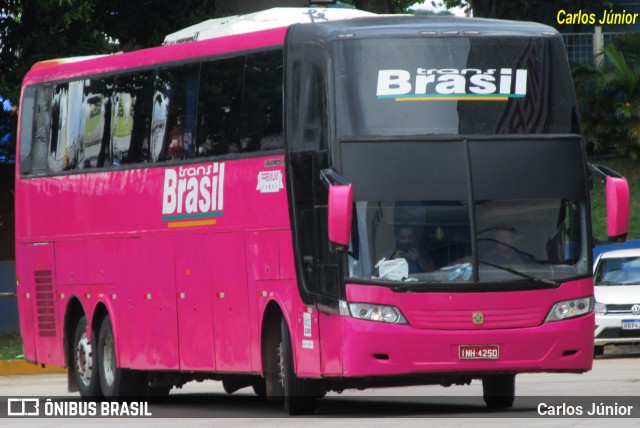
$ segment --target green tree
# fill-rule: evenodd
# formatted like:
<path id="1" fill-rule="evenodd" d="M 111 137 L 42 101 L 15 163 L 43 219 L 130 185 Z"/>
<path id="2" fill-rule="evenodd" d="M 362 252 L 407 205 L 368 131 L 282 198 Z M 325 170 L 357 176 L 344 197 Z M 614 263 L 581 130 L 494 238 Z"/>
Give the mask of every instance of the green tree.
<path id="1" fill-rule="evenodd" d="M 614 149 L 621 155 L 634 160 L 640 159 L 640 33 L 628 33 L 607 46 L 604 51 L 605 61 L 603 66 L 599 69 L 592 65 L 580 65 L 574 67 L 573 74 L 576 90 L 581 107 L 583 131 L 589 145 L 596 152 Z"/>
<path id="2" fill-rule="evenodd" d="M 474 17 L 506 19 L 513 20 L 534 21 L 553 26 L 557 26 L 557 14 L 559 10 L 564 10 L 568 13 L 576 13 L 579 11 L 588 12 L 605 7 L 612 2 L 609 0 L 523 0 L 519 1 L 509 0 L 441 0 L 447 8 L 459 7 L 465 5 L 472 10 Z M 574 32 L 578 29 L 569 27 L 565 25 L 563 30 Z"/>
<path id="3" fill-rule="evenodd" d="M 608 45 L 604 51 L 610 66 L 606 68 L 599 78 L 599 83 L 603 92 L 613 94 L 612 98 L 616 112 L 623 129 L 624 134 L 618 144 L 618 151 L 634 160 L 640 159 L 640 62 L 637 54 L 640 47 L 640 37 L 636 34 L 626 38 L 621 43 Z M 626 42 L 631 42 L 625 49 L 631 49 L 628 53 L 623 50 Z M 634 47 L 632 40 L 636 42 Z"/>
<path id="4" fill-rule="evenodd" d="M 138 1 L 118 0 L 4 0 L 4 4 L 0 8 L 0 94 L 14 100 L 18 98 L 21 79 L 35 62 L 54 58 L 111 53 L 117 51 L 126 51 L 160 44 L 166 34 L 215 16 L 215 0 L 142 0 Z"/>
<path id="5" fill-rule="evenodd" d="M 400 13 L 404 13 L 408 11 L 409 7 L 416 3 L 424 3 L 425 0 L 349 0 L 344 2 L 346 3 L 353 4 L 358 9 L 375 13 L 383 14 Z"/>

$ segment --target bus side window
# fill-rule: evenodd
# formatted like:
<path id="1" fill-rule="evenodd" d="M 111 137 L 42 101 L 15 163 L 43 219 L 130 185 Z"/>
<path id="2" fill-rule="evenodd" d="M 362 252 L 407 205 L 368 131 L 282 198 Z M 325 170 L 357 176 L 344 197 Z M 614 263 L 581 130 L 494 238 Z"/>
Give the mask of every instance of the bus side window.
<path id="1" fill-rule="evenodd" d="M 81 129 L 78 166 L 80 169 L 105 167 L 111 164 L 111 135 L 112 103 L 111 98 L 113 90 L 113 79 L 89 79 L 84 82 L 83 101 L 81 105 Z"/>
<path id="2" fill-rule="evenodd" d="M 156 73 L 155 85 L 154 108 L 153 113 L 154 125 L 152 143 L 152 150 L 154 161 L 175 160 L 193 158 L 195 154 L 194 143 L 196 123 L 196 114 L 198 85 L 200 69 L 200 65 L 189 65 L 160 70 Z"/>
<path id="3" fill-rule="evenodd" d="M 112 141 L 113 163 L 115 165 L 150 162 L 150 154 L 151 117 L 153 101 L 153 74 L 148 72 L 117 76 L 111 108 L 112 118 Z"/>
<path id="4" fill-rule="evenodd" d="M 21 172 L 23 175 L 47 173 L 47 152 L 49 144 L 51 117 L 51 103 L 53 96 L 53 86 L 40 86 L 35 89 L 33 107 L 29 109 L 27 90 L 25 93 L 25 101 L 22 106 L 23 110 L 21 140 Z M 30 136 L 31 140 L 29 141 L 27 136 Z M 29 126 L 33 127 L 29 131 Z"/>
<path id="5" fill-rule="evenodd" d="M 282 81 L 283 65 L 282 50 L 257 53 L 246 56 L 243 91 L 241 139 L 243 143 L 243 151 L 269 150 L 283 148 L 284 144 L 282 125 Z"/>
<path id="6" fill-rule="evenodd" d="M 67 83 L 56 85 L 53 95 L 52 108 L 51 131 L 49 144 L 48 171 L 55 173 L 77 169 L 79 149 L 84 132 L 83 116 L 81 113 L 84 81 L 75 81 Z"/>
<path id="7" fill-rule="evenodd" d="M 240 151 L 240 137 L 239 133 L 242 104 L 242 87 L 244 63 L 244 56 L 216 61 L 202 63 L 198 103 L 198 111 L 196 147 L 198 157 L 203 157 L 228 154 Z"/>
<path id="8" fill-rule="evenodd" d="M 310 153 L 294 153 L 292 156 L 293 186 L 298 237 L 299 251 L 302 267 L 303 280 L 309 290 L 313 292 L 317 290 L 316 279 L 316 270 L 314 230 L 314 208 L 312 174 L 314 169 L 313 166 L 313 155 Z"/>
<path id="9" fill-rule="evenodd" d="M 326 186 L 320 182 L 319 172 L 326 163 L 324 153 L 315 153 L 304 152 L 292 154 L 293 181 L 298 237 L 300 248 L 300 255 L 306 288 L 312 293 L 338 297 L 338 275 L 336 254 L 330 251 L 330 244 L 328 239 L 327 212 L 327 198 L 328 192 Z"/>

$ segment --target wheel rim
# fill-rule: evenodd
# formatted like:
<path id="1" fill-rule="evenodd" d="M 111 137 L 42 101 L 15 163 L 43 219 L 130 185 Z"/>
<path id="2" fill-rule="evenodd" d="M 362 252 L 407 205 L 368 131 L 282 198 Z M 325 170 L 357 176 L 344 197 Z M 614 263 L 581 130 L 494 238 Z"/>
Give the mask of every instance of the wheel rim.
<path id="1" fill-rule="evenodd" d="M 105 337 L 104 341 L 104 345 L 102 354 L 103 356 L 102 363 L 104 378 L 105 382 L 110 386 L 113 385 L 114 380 L 115 376 L 115 356 L 113 342 L 113 338 L 110 334 Z"/>
<path id="2" fill-rule="evenodd" d="M 91 346 L 87 338 L 86 333 L 83 333 L 78 342 L 76 348 L 76 369 L 79 379 L 85 386 L 89 386 L 92 378 L 92 359 Z"/>

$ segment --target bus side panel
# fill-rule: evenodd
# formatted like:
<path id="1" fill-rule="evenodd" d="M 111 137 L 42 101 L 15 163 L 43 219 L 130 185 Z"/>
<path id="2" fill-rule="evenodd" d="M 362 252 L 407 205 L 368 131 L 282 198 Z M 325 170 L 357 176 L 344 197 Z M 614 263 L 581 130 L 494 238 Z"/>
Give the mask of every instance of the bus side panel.
<path id="1" fill-rule="evenodd" d="M 64 241 L 55 243 L 55 248 L 56 276 L 58 285 L 73 285 L 86 284 L 86 263 L 85 240 L 80 241 Z"/>
<path id="2" fill-rule="evenodd" d="M 252 331 L 251 353 L 254 371 L 262 371 L 261 338 L 260 334 L 262 321 L 269 293 L 274 291 L 267 280 L 278 280 L 280 275 L 279 270 L 279 249 L 277 245 L 277 231 L 255 231 L 245 233 L 246 247 L 246 267 L 250 300 L 250 307 Z"/>
<path id="3" fill-rule="evenodd" d="M 210 240 L 208 235 L 193 235 L 181 236 L 174 237 L 175 246 L 178 324 L 180 360 L 180 370 L 215 370 L 214 343 L 214 325 L 212 311 L 212 292 L 210 267 Z"/>
<path id="4" fill-rule="evenodd" d="M 298 376 L 319 377 L 321 373 L 321 351 L 319 329 L 319 311 L 314 307 L 305 305 L 298 296 L 295 267 L 291 231 L 278 231 L 278 242 L 281 283 L 286 284 L 283 289 L 287 299 L 291 301 L 291 320 L 293 333 L 292 337 L 299 338 L 294 344 L 297 351 L 296 369 Z"/>
<path id="5" fill-rule="evenodd" d="M 123 317 L 116 322 L 120 326 L 118 343 L 121 367 L 140 369 L 179 369 L 178 336 L 177 321 L 174 253 L 171 237 L 151 237 L 143 239 L 135 238 L 123 239 L 120 245 L 121 294 L 126 304 L 120 303 L 121 312 L 115 316 Z"/>
<path id="6" fill-rule="evenodd" d="M 89 284 L 114 284 L 118 273 L 117 252 L 117 247 L 119 240 L 115 239 L 98 239 L 94 240 L 87 240 L 85 243 L 86 257 L 85 255 L 86 265 L 86 282 Z"/>
<path id="7" fill-rule="evenodd" d="M 292 336 L 292 340 L 297 337 L 294 347 L 297 349 L 296 368 L 297 375 L 301 377 L 310 377 L 315 378 L 320 376 L 321 363 L 320 362 L 320 346 L 318 324 L 318 310 L 300 303 L 293 304 L 294 312 L 290 322 L 297 322 L 292 327 L 295 333 Z M 288 281 L 287 291 L 297 289 L 295 281 Z"/>
<path id="8" fill-rule="evenodd" d="M 220 233 L 209 236 L 207 243 L 213 288 L 213 296 L 214 330 L 216 353 L 216 366 L 218 371 L 252 372 L 252 345 L 251 341 L 253 328 L 250 318 L 250 302 L 255 302 L 255 295 L 250 296 L 248 290 L 245 248 L 245 238 L 243 233 Z"/>
<path id="9" fill-rule="evenodd" d="M 327 312 L 320 310 L 319 315 L 320 346 L 322 350 L 321 357 L 321 371 L 323 375 L 332 376 L 341 376 L 343 372 L 343 345 L 342 316 L 334 312 Z"/>
<path id="10" fill-rule="evenodd" d="M 27 361 L 35 362 L 37 360 L 36 351 L 36 327 L 33 302 L 35 298 L 35 290 L 34 263 L 33 259 L 34 253 L 32 245 L 17 245 L 16 250 L 18 286 L 16 287 L 19 312 L 20 330 L 24 356 Z"/>
<path id="11" fill-rule="evenodd" d="M 54 245 L 48 244 L 23 245 L 25 252 L 23 269 L 32 290 L 21 293 L 25 303 L 32 305 L 33 327 L 32 329 L 35 347 L 35 360 L 40 363 L 52 364 L 61 366 L 65 365 L 64 355 L 62 347 L 63 343 L 63 323 L 64 311 L 59 311 L 56 306 L 57 294 L 55 280 L 54 257 Z M 25 348 L 25 357 L 30 360 L 29 355 Z M 26 325 L 30 324 L 27 319 Z"/>
<path id="12" fill-rule="evenodd" d="M 294 278 L 293 257 L 291 246 L 291 236 L 290 231 L 276 230 L 247 233 L 247 267 L 249 275 L 249 294 L 258 297 L 258 303 L 251 306 L 256 315 L 256 319 L 253 352 L 254 361 L 261 361 L 260 344 L 260 327 L 257 320 L 262 321 L 267 303 L 271 300 L 277 301 L 289 322 L 297 373 L 303 376 L 317 377 L 320 372 L 320 354 L 317 327 L 317 312 L 303 304 L 299 296 L 297 286 Z M 262 367 L 254 364 L 254 370 Z"/>

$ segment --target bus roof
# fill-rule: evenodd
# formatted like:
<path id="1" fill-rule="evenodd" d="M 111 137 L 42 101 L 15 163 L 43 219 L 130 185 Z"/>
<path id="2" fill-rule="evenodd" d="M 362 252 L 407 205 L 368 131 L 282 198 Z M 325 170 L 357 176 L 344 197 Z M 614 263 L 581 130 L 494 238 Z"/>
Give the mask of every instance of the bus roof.
<path id="1" fill-rule="evenodd" d="M 149 68 L 156 65 L 236 52 L 283 45 L 288 27 L 293 26 L 298 37 L 327 41 L 343 34 L 352 33 L 368 37 L 380 37 L 394 35 L 433 36 L 470 35 L 521 36 L 559 35 L 554 28 L 537 23 L 470 18 L 399 15 L 378 15 L 351 9 L 275 8 L 247 15 L 210 20 L 168 36 L 165 40 L 166 45 L 127 53 L 50 60 L 36 63 L 25 77 L 23 85 L 76 79 L 86 76 L 103 75 L 125 70 Z M 190 43 L 180 43 L 184 38 L 195 40 Z"/>
<path id="2" fill-rule="evenodd" d="M 353 20 L 324 22 L 316 26 L 302 25 L 296 26 L 296 30 L 300 32 L 308 31 L 320 37 L 333 38 L 337 37 L 348 38 L 354 35 L 369 37 L 384 36 L 451 36 L 461 35 L 508 36 L 523 36 L 527 37 L 559 35 L 558 31 L 552 27 L 534 22 L 514 21 L 492 19 L 445 16 L 382 15 L 381 15 L 370 17 L 363 17 Z"/>
<path id="3" fill-rule="evenodd" d="M 103 75 L 125 70 L 131 70 L 149 68 L 159 64 L 193 60 L 203 57 L 227 54 L 235 52 L 280 46 L 284 43 L 287 28 L 283 27 L 251 33 L 235 35 L 225 37 L 223 42 L 219 39 L 215 39 L 177 45 L 155 47 L 131 52 L 91 57 L 91 59 L 83 60 L 76 58 L 71 58 L 52 60 L 36 63 L 27 74 L 23 81 L 23 86 L 41 83 L 76 79 L 86 76 Z"/>
<path id="4" fill-rule="evenodd" d="M 223 37 L 236 34 L 242 34 L 275 28 L 285 27 L 299 23 L 313 23 L 337 20 L 343 20 L 376 15 L 369 12 L 354 9 L 334 8 L 295 8 L 279 7 L 244 15 L 238 15 L 208 20 L 167 35 L 164 41 L 165 45 Z"/>

